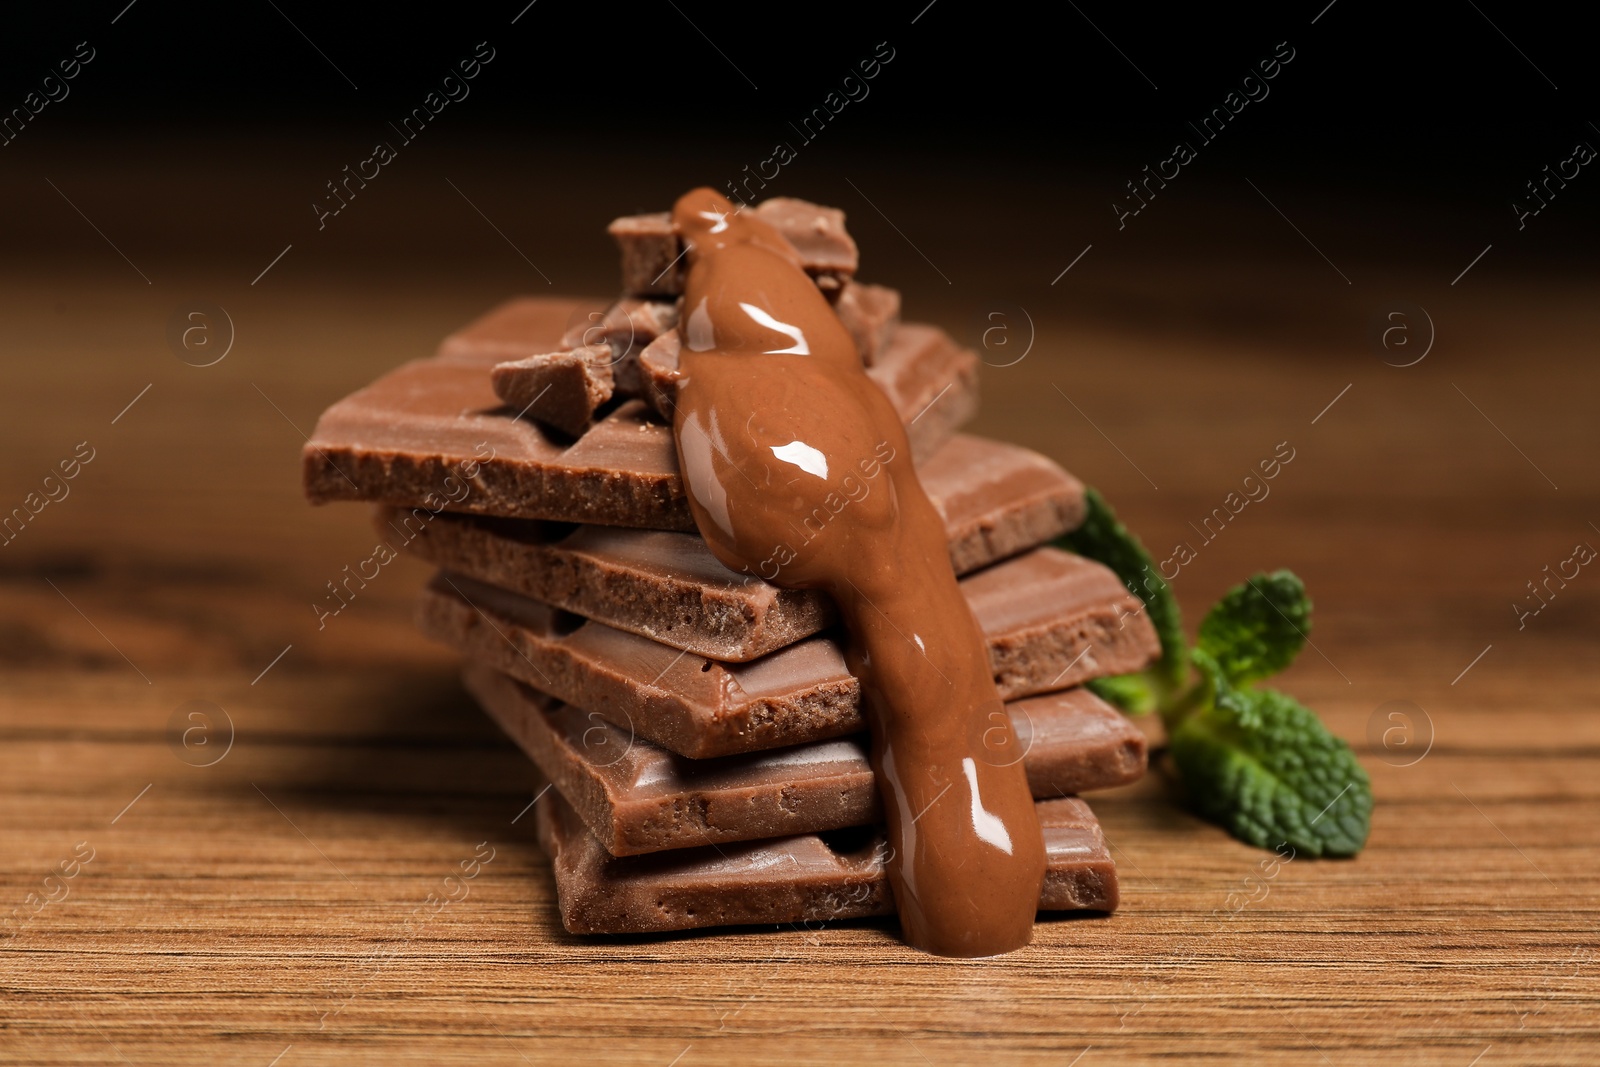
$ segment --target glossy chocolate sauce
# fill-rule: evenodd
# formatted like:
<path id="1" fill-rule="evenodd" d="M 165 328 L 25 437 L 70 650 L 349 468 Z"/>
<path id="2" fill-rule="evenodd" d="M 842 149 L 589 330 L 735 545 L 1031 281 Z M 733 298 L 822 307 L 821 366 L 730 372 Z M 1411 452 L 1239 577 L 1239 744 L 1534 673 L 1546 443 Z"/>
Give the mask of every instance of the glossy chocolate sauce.
<path id="1" fill-rule="evenodd" d="M 767 223 L 704 187 L 679 198 L 672 219 L 689 251 L 675 417 L 676 445 L 695 523 L 719 560 L 785 587 L 824 589 L 835 600 L 850 637 L 847 659 L 861 682 L 872 738 L 871 761 L 888 823 L 888 869 L 906 941 L 935 954 L 965 957 L 995 955 L 1028 944 L 1045 871 L 1045 851 L 1019 748 L 993 682 L 985 643 L 953 576 L 942 522 L 917 480 L 902 423 L 884 394 L 865 376 L 855 342 L 803 269 L 795 249 Z"/>

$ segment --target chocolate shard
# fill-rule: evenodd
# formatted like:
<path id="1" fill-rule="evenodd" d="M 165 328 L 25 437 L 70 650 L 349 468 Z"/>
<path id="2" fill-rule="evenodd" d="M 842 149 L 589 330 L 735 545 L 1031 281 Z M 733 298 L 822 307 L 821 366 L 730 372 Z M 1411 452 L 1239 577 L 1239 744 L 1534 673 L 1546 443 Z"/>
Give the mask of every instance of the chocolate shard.
<path id="1" fill-rule="evenodd" d="M 847 669 L 840 644 L 830 636 L 814 636 L 747 663 L 728 663 L 696 656 L 463 576 L 440 572 L 421 596 L 416 622 L 427 635 L 578 707 L 591 711 L 683 756 L 702 758 L 795 745 L 865 731 L 858 682 Z M 960 585 L 988 642 L 999 694 L 1008 700 L 1074 686 L 1094 677 L 1138 671 L 1160 654 L 1155 633 L 1141 606 L 1106 567 L 1052 548 L 1041 548 L 963 578 Z"/>
<path id="2" fill-rule="evenodd" d="M 479 321 L 464 341 L 459 334 L 447 357 L 408 362 L 326 409 L 302 453 L 303 484 L 311 503 L 359 500 L 515 517 L 693 531 L 670 430 L 639 401 L 626 401 L 597 420 L 575 444 L 552 435 L 498 400 L 484 365 L 555 350 L 576 303 L 528 298 L 500 308 L 501 322 Z M 933 327 L 903 324 L 872 375 L 908 424 L 915 455 L 930 455 L 976 410 L 976 357 Z M 510 326 L 530 331 L 519 335 L 520 354 L 507 354 Z"/>
<path id="3" fill-rule="evenodd" d="M 888 344 L 879 351 L 866 374 L 885 392 L 906 425 L 914 457 L 921 459 L 930 455 L 977 411 L 977 355 L 956 345 L 941 329 L 920 324 L 898 324 L 892 331 Z M 660 336 L 640 354 L 639 368 L 644 384 L 644 394 L 664 419 L 671 419 L 679 372 L 680 338 L 676 332 Z"/>
<path id="4" fill-rule="evenodd" d="M 773 225 L 800 253 L 802 267 L 826 290 L 837 290 L 858 268 L 858 250 L 844 226 L 844 212 L 792 198 L 772 198 L 755 207 L 755 213 Z M 618 218 L 607 229 L 619 246 L 624 289 L 631 295 L 642 297 L 678 296 L 683 290 L 685 268 L 682 244 L 666 211 Z"/>
<path id="5" fill-rule="evenodd" d="M 613 391 L 612 364 L 615 358 L 610 345 L 596 344 L 559 352 L 536 355 L 495 365 L 491 373 L 491 384 L 497 396 L 521 415 L 530 416 L 573 437 L 581 436 L 589 427 L 597 408 L 610 399 Z"/>
<path id="6" fill-rule="evenodd" d="M 681 347 L 681 334 L 674 330 L 662 334 L 653 340 L 638 354 L 638 372 L 642 396 L 660 416 L 667 420 L 672 418 L 679 374 L 679 358 Z"/>
<path id="7" fill-rule="evenodd" d="M 900 292 L 891 288 L 848 281 L 843 286 L 834 304 L 835 310 L 855 341 L 865 366 L 873 367 L 879 352 L 886 347 L 899 321 L 901 302 Z"/>
<path id="8" fill-rule="evenodd" d="M 644 383 L 638 368 L 639 355 L 652 341 L 675 328 L 678 322 L 680 301 L 635 298 L 624 296 L 603 311 L 592 311 L 570 325 L 561 340 L 562 348 L 572 348 L 595 344 L 609 344 L 614 355 L 613 374 L 618 392 L 626 396 L 643 396 Z"/>
<path id="9" fill-rule="evenodd" d="M 821 591 L 784 589 L 722 565 L 699 536 L 685 533 L 549 523 L 379 508 L 376 527 L 387 542 L 446 569 L 678 648 L 723 661 L 746 662 L 824 629 L 836 618 L 830 601 Z M 1021 447 L 958 434 L 919 470 L 923 486 L 946 522 L 953 568 L 960 575 L 1041 544 L 1079 525 L 1084 509 L 1082 485 L 1048 459 Z"/>
<path id="10" fill-rule="evenodd" d="M 537 830 L 542 848 L 551 859 L 563 926 L 574 934 L 639 934 L 748 924 L 815 923 L 891 914 L 895 908 L 884 867 L 887 843 L 878 831 L 850 830 L 625 857 L 611 856 L 559 794 L 551 790 L 536 804 Z M 1040 910 L 1114 911 L 1120 901 L 1116 869 L 1097 819 L 1084 801 L 1070 797 L 1040 802 L 1035 807 L 1045 842 L 1047 868 L 1039 903 Z"/>
<path id="11" fill-rule="evenodd" d="M 541 693 L 492 668 L 474 662 L 464 669 L 464 682 L 490 716 L 525 751 L 612 855 L 625 855 L 824 831 L 880 823 L 883 816 L 864 735 L 714 760 L 686 760 L 603 719 Z M 1129 784 L 1144 775 L 1147 757 L 1144 733 L 1113 708 L 1081 687 L 1013 702 L 1007 707 L 1034 797 L 1050 798 Z"/>
<path id="12" fill-rule="evenodd" d="M 798 198 L 774 197 L 761 202 L 755 209 L 756 215 L 776 228 L 799 252 L 803 268 L 815 277 L 831 277 L 842 282 L 856 273 L 859 263 L 857 246 L 845 227 L 845 213 L 840 209 L 822 206 Z"/>
<path id="13" fill-rule="evenodd" d="M 577 347 L 589 344 L 608 344 L 619 350 L 645 344 L 677 326 L 682 299 L 654 299 L 623 296 L 600 312 L 592 312 L 570 325 L 561 339 L 564 347 Z"/>
<path id="14" fill-rule="evenodd" d="M 608 232 L 615 239 L 621 254 L 621 274 L 625 291 L 637 297 L 681 295 L 683 288 L 682 248 L 669 213 L 665 211 L 617 218 L 608 225 Z"/>

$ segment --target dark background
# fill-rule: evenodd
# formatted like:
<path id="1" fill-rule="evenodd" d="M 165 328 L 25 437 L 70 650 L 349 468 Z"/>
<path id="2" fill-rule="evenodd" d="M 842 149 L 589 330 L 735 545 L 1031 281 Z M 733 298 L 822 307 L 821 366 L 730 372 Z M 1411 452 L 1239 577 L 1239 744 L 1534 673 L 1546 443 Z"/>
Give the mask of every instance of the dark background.
<path id="1" fill-rule="evenodd" d="M 1165 143 L 1183 118 L 1203 110 L 1278 41 L 1288 40 L 1302 57 L 1275 88 L 1294 103 L 1251 120 L 1251 135 L 1229 149 L 1238 156 L 1290 158 L 1374 180 L 1432 175 L 1450 187 L 1476 178 L 1519 186 L 1521 172 L 1505 151 L 1542 152 L 1569 141 L 1586 120 L 1595 82 L 1585 36 L 1536 5 L 1455 3 L 1399 5 L 1352 0 L 1290 4 L 1172 5 L 1001 5 L 919 0 L 825 11 L 814 5 L 699 3 L 582 4 L 564 0 L 394 8 L 260 0 L 231 6 L 137 0 L 112 24 L 127 0 L 13 13 L 0 52 L 7 106 L 81 39 L 103 50 L 69 115 L 50 116 L 58 132 L 89 132 L 108 124 L 177 129 L 376 124 L 411 105 L 456 57 L 486 39 L 506 58 L 492 65 L 468 114 L 451 120 L 507 136 L 613 129 L 627 114 L 640 117 L 637 132 L 673 138 L 745 139 L 810 107 L 880 40 L 896 47 L 892 76 L 874 85 L 873 123 L 840 127 L 838 140 L 904 149 L 986 150 L 997 164 L 1076 160 L 1086 153 L 1135 152 Z M 717 47 L 760 87 L 747 84 Z"/>
<path id="2" fill-rule="evenodd" d="M 896 57 L 776 182 L 771 191 L 845 202 L 839 172 L 894 165 L 961 179 L 943 191 L 961 225 L 1025 228 L 1069 252 L 1117 230 L 1110 204 L 1144 165 L 1154 163 L 1282 40 L 1297 57 L 1163 195 L 1196 203 L 1217 185 L 1255 197 L 1237 178 L 1249 178 L 1304 230 L 1308 212 L 1329 218 L 1319 244 L 1333 261 L 1436 256 L 1447 278 L 1491 239 L 1506 242 L 1492 268 L 1538 269 L 1585 256 L 1595 232 L 1595 199 L 1583 174 L 1562 192 L 1558 224 L 1540 218 L 1518 233 L 1510 202 L 1543 167 L 1566 157 L 1577 139 L 1600 140 L 1589 122 L 1595 75 L 1585 36 L 1535 5 L 1454 3 L 1400 6 L 1355 0 L 1287 5 L 977 5 L 956 0 L 853 6 L 646 3 L 608 6 L 557 0 L 387 9 L 261 0 L 230 6 L 118 0 L 9 14 L 0 52 L 0 106 L 10 109 L 82 40 L 97 50 L 63 102 L 50 104 L 0 156 L 0 172 L 19 177 L 85 145 L 108 171 L 170 153 L 162 184 L 126 213 L 177 247 L 217 246 L 218 228 L 303 228 L 324 182 L 355 162 L 482 40 L 495 49 L 496 59 L 374 185 L 394 187 L 431 169 L 463 168 L 518 169 L 532 219 L 556 169 L 617 191 L 619 209 L 661 207 L 688 182 L 720 183 L 761 159 L 813 107 L 884 40 Z M 440 250 L 425 225 L 385 238 L 372 210 L 364 226 L 343 220 L 318 237 L 318 256 L 384 249 L 421 258 Z M 1126 245 L 1214 246 L 1228 216 L 1167 206 L 1159 227 L 1139 218 Z M 50 245 L 52 230 L 11 213 L 12 240 Z M 474 202 L 499 223 L 517 204 Z M 892 219 L 894 197 L 872 198 Z"/>
<path id="3" fill-rule="evenodd" d="M 1595 484 L 1584 295 L 1592 290 L 1600 179 L 1584 170 L 1520 231 L 1511 202 L 1581 139 L 1600 146 L 1588 41 L 1570 20 L 1502 0 L 1402 7 L 1352 0 L 1283 6 L 981 5 L 955 0 L 836 9 L 692 3 L 578 4 L 565 0 L 391 8 L 258 0 L 228 6 L 118 0 L 10 13 L 0 44 L 0 115 L 87 41 L 96 58 L 0 152 L 0 275 L 10 280 L 0 334 L 9 377 L 0 412 L 15 442 L 8 485 L 19 496 L 87 416 L 80 387 L 91 376 L 113 414 L 150 381 L 156 389 L 119 427 L 148 451 L 119 475 L 112 539 L 86 504 L 60 510 L 53 538 L 11 548 L 13 557 L 91 542 L 97 554 L 144 537 L 257 559 L 284 554 L 284 538 L 328 537 L 338 553 L 367 536 L 355 512 L 301 507 L 295 455 L 324 407 L 512 295 L 615 293 L 616 252 L 603 227 L 614 215 L 665 208 L 687 187 L 723 184 L 788 140 L 798 155 L 765 190 L 843 207 L 862 252 L 862 278 L 901 289 L 908 317 L 934 322 L 977 349 L 997 311 L 1039 330 L 1028 361 L 1008 368 L 1011 350 L 988 352 L 978 430 L 1041 448 L 1111 494 L 1153 545 L 1171 545 L 1275 442 L 1355 385 L 1338 410 L 1351 448 L 1318 450 L 1331 466 L 1297 489 L 1304 508 L 1379 524 L 1358 534 L 1374 545 L 1394 521 L 1443 521 L 1427 509 L 1476 478 L 1460 513 L 1478 521 L 1491 495 L 1578 521 L 1576 489 Z M 240 342 L 226 362 L 200 371 L 173 357 L 168 323 L 196 298 L 228 309 Z M 1373 343 L 1373 324 L 1399 306 L 1426 308 L 1440 342 L 1426 362 L 1409 369 Z M 1209 145 L 1190 128 L 1283 43 L 1295 56 Z M 408 144 L 392 128 L 482 43 L 495 59 Z M 883 43 L 895 56 L 808 145 L 792 129 Z M 1184 138 L 1199 156 L 1120 229 L 1111 204 Z M 398 153 L 339 214 L 320 221 L 312 205 L 383 140 Z M 1183 595 L 1197 611 L 1242 572 L 1210 552 Z M 1388 558 L 1374 588 L 1391 591 L 1410 580 L 1427 545 Z M 1250 561 L 1312 565 L 1261 531 L 1242 549 Z M 1499 561 L 1509 598 L 1547 559 Z M 1474 610 L 1508 615 L 1503 597 Z"/>
<path id="4" fill-rule="evenodd" d="M 1569 19 L 1501 0 L 1411 6 L 1351 0 L 1290 5 L 980 5 L 958 0 L 834 8 L 653 1 L 619 6 L 547 0 L 389 8 L 256 0 L 230 6 L 117 0 L 10 12 L 0 43 L 0 114 L 7 113 L 85 41 L 96 56 L 0 153 L 0 276 L 8 279 L 0 342 L 9 374 L 0 417 L 11 429 L 14 497 L 51 461 L 84 413 L 80 384 L 92 376 L 114 412 L 150 381 L 148 463 L 130 464 L 113 507 L 117 529 L 214 550 L 279 552 L 282 536 L 365 539 L 362 521 L 300 507 L 295 453 L 324 407 L 508 297 L 532 293 L 606 296 L 616 291 L 616 253 L 603 225 L 619 213 L 663 209 L 694 184 L 723 185 L 788 141 L 798 154 L 763 191 L 842 206 L 862 252 L 862 278 L 901 289 L 907 313 L 984 349 L 995 313 L 1039 330 L 1027 363 L 990 351 L 978 429 L 1044 450 L 1116 497 L 1152 543 L 1170 545 L 1275 441 L 1354 381 L 1342 432 L 1385 455 L 1376 467 L 1353 445 L 1313 488 L 1330 510 L 1383 523 L 1417 516 L 1474 472 L 1473 516 L 1490 493 L 1560 511 L 1596 476 L 1584 354 L 1593 335 L 1579 311 L 1592 288 L 1600 179 L 1584 170 L 1519 231 L 1511 202 L 1581 139 L 1600 146 L 1589 43 Z M 228 309 L 240 343 L 225 363 L 200 371 L 173 357 L 168 324 L 196 298 Z M 1375 323 L 1398 307 L 1425 308 L 1439 340 L 1427 362 L 1406 369 L 1373 341 Z M 1283 42 L 1295 55 L 1211 144 L 1190 129 Z M 494 60 L 408 144 L 392 128 L 484 41 Z M 808 145 L 792 129 L 886 42 L 895 57 Z M 1183 138 L 1199 156 L 1120 229 L 1112 204 Z M 319 220 L 313 205 L 384 140 L 398 153 L 337 215 Z M 55 545 L 113 546 L 85 505 L 57 518 Z M 1197 569 L 1199 605 L 1238 575 L 1209 555 Z M 1513 595 L 1540 566 L 1508 558 L 1502 584 Z M 1409 579 L 1416 554 L 1392 560 L 1383 589 Z M 270 498 L 270 526 L 247 515 Z"/>

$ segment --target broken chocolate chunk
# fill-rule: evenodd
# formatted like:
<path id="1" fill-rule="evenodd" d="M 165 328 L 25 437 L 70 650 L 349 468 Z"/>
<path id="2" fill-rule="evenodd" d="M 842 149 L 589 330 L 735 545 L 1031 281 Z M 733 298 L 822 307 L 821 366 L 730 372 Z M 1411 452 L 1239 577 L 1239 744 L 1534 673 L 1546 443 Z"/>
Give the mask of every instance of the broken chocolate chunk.
<path id="1" fill-rule="evenodd" d="M 588 428 L 596 410 L 611 397 L 613 390 L 612 365 L 615 357 L 610 345 L 596 344 L 560 352 L 535 355 L 518 360 L 496 364 L 491 373 L 492 386 L 500 399 L 517 410 L 519 416 L 530 416 L 573 437 L 581 436 Z"/>

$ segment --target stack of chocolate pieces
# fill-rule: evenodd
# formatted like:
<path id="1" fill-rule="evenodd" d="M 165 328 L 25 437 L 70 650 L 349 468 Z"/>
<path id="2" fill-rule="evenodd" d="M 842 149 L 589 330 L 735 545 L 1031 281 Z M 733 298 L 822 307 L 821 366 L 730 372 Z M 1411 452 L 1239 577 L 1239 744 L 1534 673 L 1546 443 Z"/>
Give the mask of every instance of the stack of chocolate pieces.
<path id="1" fill-rule="evenodd" d="M 422 631 L 464 653 L 466 685 L 550 783 L 536 809 L 540 839 L 553 864 L 563 924 L 574 933 L 636 933 L 738 924 L 811 922 L 892 913 L 878 794 L 869 764 L 859 684 L 846 667 L 832 603 L 818 591 L 783 589 L 721 565 L 695 531 L 677 466 L 671 423 L 684 252 L 666 214 L 618 218 L 609 229 L 622 248 L 624 296 L 608 306 L 556 299 L 513 299 L 445 340 L 436 356 L 404 365 L 327 409 L 303 454 L 309 499 L 374 501 L 383 545 L 439 566 L 417 610 Z M 858 254 L 839 211 L 779 198 L 753 208 L 788 237 L 858 343 L 865 366 L 906 423 L 920 479 L 948 527 L 950 559 L 990 648 L 995 678 L 1019 740 L 1049 854 L 1041 909 L 1111 911 L 1119 900 L 1115 868 L 1095 817 L 1078 794 L 1132 782 L 1146 770 L 1144 736 L 1081 683 L 1143 668 L 1158 655 L 1157 639 L 1139 603 L 1107 568 L 1047 544 L 1083 520 L 1083 485 L 1051 461 L 1023 448 L 956 432 L 975 411 L 977 359 L 936 327 L 900 322 L 898 293 L 854 280 Z M 809 533 L 797 528 L 794 546 L 777 546 L 769 578 Z"/>

